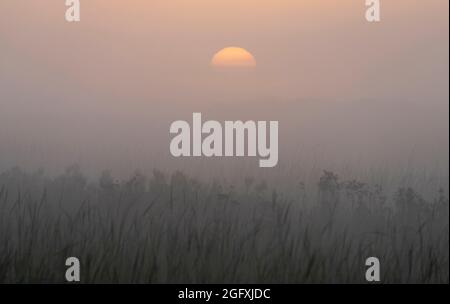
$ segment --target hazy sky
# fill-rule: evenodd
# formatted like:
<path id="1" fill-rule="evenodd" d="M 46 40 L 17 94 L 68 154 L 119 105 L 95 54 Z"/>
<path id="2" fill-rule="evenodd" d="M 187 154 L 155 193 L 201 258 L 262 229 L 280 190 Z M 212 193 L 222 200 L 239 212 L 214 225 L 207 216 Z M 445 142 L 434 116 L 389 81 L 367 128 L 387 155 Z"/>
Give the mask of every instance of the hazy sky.
<path id="1" fill-rule="evenodd" d="M 361 166 L 394 163 L 400 160 L 444 168 L 448 176 L 448 74 L 448 0 L 382 0 L 382 22 L 375 24 L 366 23 L 364 0 L 88 0 L 81 1 L 81 23 L 66 23 L 64 0 L 0 0 L 0 170 L 13 165 L 59 169 L 75 161 L 88 168 L 125 170 L 156 165 L 189 166 L 190 160 L 171 160 L 169 154 L 169 125 L 174 120 L 189 119 L 194 111 L 202 111 L 207 119 L 261 119 L 280 120 L 280 166 L 312 156 Z M 257 62 L 256 70 L 243 72 L 223 72 L 212 70 L 209 64 L 215 52 L 226 46 L 241 46 L 253 54 Z"/>

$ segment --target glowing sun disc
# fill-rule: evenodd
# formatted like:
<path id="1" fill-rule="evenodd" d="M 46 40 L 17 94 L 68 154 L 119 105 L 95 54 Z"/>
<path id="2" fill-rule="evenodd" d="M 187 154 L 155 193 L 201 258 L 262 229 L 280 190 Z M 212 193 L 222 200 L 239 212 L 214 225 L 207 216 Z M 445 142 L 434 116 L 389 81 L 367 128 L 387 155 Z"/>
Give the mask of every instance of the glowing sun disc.
<path id="1" fill-rule="evenodd" d="M 252 68 L 256 66 L 256 61 L 253 55 L 248 51 L 242 48 L 238 47 L 226 47 L 216 53 L 213 57 L 211 61 L 211 66 L 219 68 L 231 68 L 235 67 L 240 68 Z"/>

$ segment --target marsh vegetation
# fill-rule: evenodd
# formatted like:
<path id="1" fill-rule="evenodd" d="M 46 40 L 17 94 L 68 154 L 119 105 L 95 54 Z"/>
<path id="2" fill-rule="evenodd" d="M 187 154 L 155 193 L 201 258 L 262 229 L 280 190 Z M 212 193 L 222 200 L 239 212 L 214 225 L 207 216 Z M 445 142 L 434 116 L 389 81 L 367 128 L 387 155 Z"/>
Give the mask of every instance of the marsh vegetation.
<path id="1" fill-rule="evenodd" d="M 72 255 L 81 260 L 81 278 L 84 283 L 355 283 L 365 283 L 365 258 L 372 256 L 379 257 L 381 264 L 381 278 L 384 283 L 449 283 L 449 202 L 444 190 L 437 190 L 432 200 L 425 199 L 412 188 L 398 188 L 393 195 L 387 194 L 380 185 L 372 185 L 356 180 L 343 180 L 336 173 L 325 171 L 312 188 L 300 182 L 296 194 L 289 196 L 263 181 L 249 177 L 239 184 L 226 184 L 215 181 L 201 182 L 191 178 L 180 172 L 169 174 L 156 170 L 148 177 L 138 172 L 126 180 L 117 180 L 106 170 L 97 181 L 89 181 L 77 166 L 71 166 L 62 176 L 48 177 L 41 171 L 30 173 L 14 168 L 0 174 L 0 282 L 37 283 L 64 282 L 65 259 Z"/>

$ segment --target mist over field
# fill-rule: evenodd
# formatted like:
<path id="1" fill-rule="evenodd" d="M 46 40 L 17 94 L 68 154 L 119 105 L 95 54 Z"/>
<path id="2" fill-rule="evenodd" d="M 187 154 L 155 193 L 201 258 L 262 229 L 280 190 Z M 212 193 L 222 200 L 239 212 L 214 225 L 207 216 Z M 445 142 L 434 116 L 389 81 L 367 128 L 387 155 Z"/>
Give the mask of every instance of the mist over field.
<path id="1" fill-rule="evenodd" d="M 137 168 L 149 171 L 156 165 L 173 170 L 181 167 L 199 171 L 199 163 L 190 159 L 175 160 L 169 153 L 169 125 L 177 119 L 190 120 L 193 112 L 202 112 L 206 120 L 280 120 L 280 171 L 301 164 L 306 171 L 310 163 L 322 168 L 331 166 L 350 167 L 356 170 L 417 170 L 448 176 L 448 14 L 446 1 L 399 1 L 383 3 L 383 22 L 369 25 L 363 17 L 364 5 L 351 1 L 257 1 L 232 1 L 212 3 L 200 0 L 190 2 L 140 1 L 98 1 L 83 4 L 83 20 L 78 24 L 68 24 L 63 18 L 64 5 L 48 1 L 5 1 L 0 4 L 0 107 L 0 168 L 6 169 L 16 165 L 32 169 L 43 167 L 50 173 L 61 173 L 69 164 L 76 163 L 96 177 L 105 167 L 122 176 L 128 176 Z M 257 62 L 256 70 L 232 73 L 212 70 L 208 62 L 216 51 L 227 45 L 241 45 L 253 53 Z M 244 166 L 261 174 L 253 159 L 233 160 L 225 165 L 237 168 Z M 223 161 L 206 160 L 207 170 L 221 170 Z"/>

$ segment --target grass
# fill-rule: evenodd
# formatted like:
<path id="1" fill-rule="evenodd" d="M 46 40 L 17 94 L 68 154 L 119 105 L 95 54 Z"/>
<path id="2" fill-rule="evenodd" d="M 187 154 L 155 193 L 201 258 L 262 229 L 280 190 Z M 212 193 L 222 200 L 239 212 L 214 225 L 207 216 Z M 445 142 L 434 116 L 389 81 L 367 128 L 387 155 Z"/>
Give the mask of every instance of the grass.
<path id="1" fill-rule="evenodd" d="M 73 255 L 81 261 L 81 282 L 86 283 L 365 283 L 365 259 L 372 256 L 378 257 L 381 264 L 381 279 L 383 283 L 449 283 L 449 235 L 448 198 L 440 190 L 432 201 L 427 201 L 411 188 L 399 188 L 395 195 L 387 196 L 380 186 L 366 184 L 356 180 L 343 181 L 334 173 L 325 171 L 313 190 L 300 185 L 299 194 L 291 198 L 262 182 L 247 177 L 242 186 L 230 187 L 214 182 L 202 183 L 177 172 L 169 176 L 156 170 L 150 179 L 138 173 L 127 181 L 117 181 L 106 171 L 96 183 L 89 183 L 77 167 L 70 167 L 64 175 L 53 178 L 46 177 L 40 172 L 30 174 L 14 168 L 0 175 L 0 283 L 45 283 L 64 282 L 65 259 Z"/>

